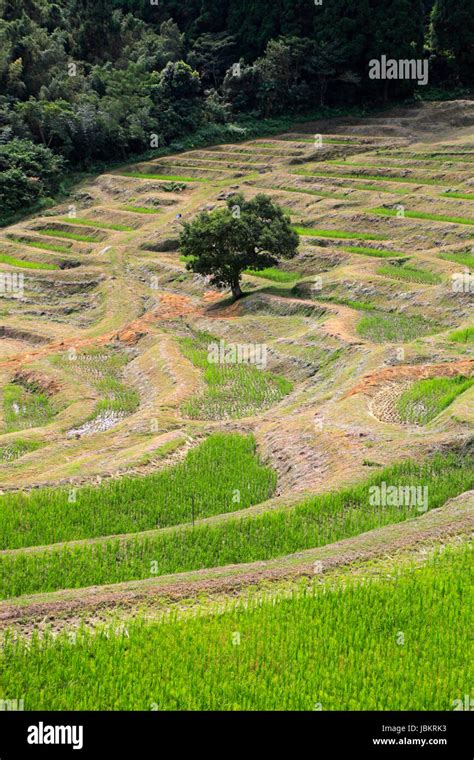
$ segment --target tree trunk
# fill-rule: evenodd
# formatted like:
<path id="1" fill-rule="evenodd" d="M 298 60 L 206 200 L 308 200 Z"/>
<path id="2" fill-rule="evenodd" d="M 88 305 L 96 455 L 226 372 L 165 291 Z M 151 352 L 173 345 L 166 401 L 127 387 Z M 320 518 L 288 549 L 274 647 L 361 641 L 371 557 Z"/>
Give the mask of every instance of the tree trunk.
<path id="1" fill-rule="evenodd" d="M 241 289 L 240 282 L 237 280 L 231 284 L 231 289 L 234 300 L 236 300 L 242 297 L 243 293 Z"/>

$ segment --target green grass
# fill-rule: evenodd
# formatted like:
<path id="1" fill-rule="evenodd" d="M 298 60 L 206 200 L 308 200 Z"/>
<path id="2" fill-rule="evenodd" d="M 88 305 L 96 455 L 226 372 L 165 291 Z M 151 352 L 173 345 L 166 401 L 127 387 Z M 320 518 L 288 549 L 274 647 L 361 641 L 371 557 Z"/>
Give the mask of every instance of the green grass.
<path id="1" fill-rule="evenodd" d="M 0 263 L 6 264 L 20 268 L 32 269 L 49 270 L 57 270 L 58 266 L 57 265 L 38 262 L 27 261 L 13 257 L 5 253 L 0 252 Z"/>
<path id="2" fill-rule="evenodd" d="M 128 211 L 133 213 L 146 214 L 156 214 L 161 213 L 161 209 L 157 208 L 152 208 L 141 206 L 129 206 L 125 205 L 120 207 L 121 210 Z"/>
<path id="3" fill-rule="evenodd" d="M 474 225 L 474 219 L 469 219 L 461 217 L 455 217 L 444 215 L 439 215 L 416 211 L 410 211 L 404 210 L 404 217 L 413 219 L 428 220 L 439 222 L 443 222 L 466 225 Z M 369 209 L 370 212 L 378 215 L 394 217 L 399 213 L 396 209 L 379 208 Z"/>
<path id="4" fill-rule="evenodd" d="M 347 252 L 352 253 L 381 258 L 391 258 L 402 257 L 406 255 L 401 252 L 384 250 L 385 249 L 374 249 L 366 247 L 354 246 L 345 246 L 341 248 Z"/>
<path id="5" fill-rule="evenodd" d="M 185 338 L 180 341 L 182 352 L 194 365 L 202 370 L 206 388 L 201 394 L 194 397 L 182 406 L 182 413 L 193 419 L 228 419 L 248 416 L 271 406 L 279 401 L 292 390 L 292 383 L 284 378 L 260 369 L 253 363 L 209 363 L 208 358 L 208 345 L 219 344 L 219 340 L 206 333 L 198 333 L 195 338 Z"/>
<path id="6" fill-rule="evenodd" d="M 175 612 L 154 621 L 141 616 L 122 627 L 111 626 L 95 633 L 82 628 L 71 637 L 70 632 L 29 639 L 7 634 L 1 662 L 4 695 L 25 694 L 25 710 L 237 711 L 390 710 L 453 710 L 456 699 L 464 699 L 468 682 L 466 653 L 470 650 L 471 619 L 469 601 L 473 559 L 468 547 L 447 548 L 420 565 L 395 566 L 388 576 L 382 572 L 365 584 L 356 577 L 302 584 L 289 594 L 267 599 L 252 596 L 247 604 L 228 602 L 222 613 L 180 615 Z"/>
<path id="7" fill-rule="evenodd" d="M 366 482 L 344 490 L 313 497 L 291 508 L 257 513 L 243 518 L 238 513 L 221 522 L 192 526 L 180 526 L 144 536 L 139 534 L 123 539 L 114 537 L 76 545 L 68 545 L 32 551 L 26 549 L 0 555 L 0 599 L 67 588 L 76 588 L 149 578 L 154 574 L 150 564 L 155 561 L 158 566 L 156 575 L 160 575 L 273 558 L 328 544 L 390 524 L 398 523 L 420 515 L 419 505 L 413 504 L 380 507 L 372 505 L 370 488 L 385 483 L 396 487 L 427 486 L 429 496 L 428 509 L 440 508 L 449 499 L 474 487 L 474 466 L 472 460 L 458 455 L 436 456 L 422 465 L 408 461 L 379 471 Z M 236 482 L 238 477 L 236 467 L 232 476 Z M 209 487 L 215 488 L 217 484 L 212 482 Z"/>
<path id="8" fill-rule="evenodd" d="M 3 405 L 5 432 L 9 432 L 42 426 L 46 424 L 53 418 L 55 411 L 53 406 L 48 396 L 42 393 L 29 390 L 17 384 L 11 383 L 3 387 Z"/>
<path id="9" fill-rule="evenodd" d="M 458 330 L 454 332 L 449 335 L 449 340 L 456 343 L 462 343 L 466 344 L 474 342 L 474 327 L 469 327 Z"/>
<path id="10" fill-rule="evenodd" d="M 299 175 L 317 177 L 322 177 L 342 179 L 363 180 L 367 180 L 377 182 L 389 182 L 407 184 L 432 185 L 440 185 L 445 184 L 443 181 L 424 178 L 404 177 L 393 177 L 380 175 L 370 175 L 358 173 L 351 173 L 341 174 L 337 172 L 321 172 L 318 170 L 314 172 L 309 170 L 298 170 L 291 173 Z"/>
<path id="11" fill-rule="evenodd" d="M 75 240 L 81 242 L 90 242 L 92 243 L 99 242 L 97 238 L 90 236 L 71 232 L 63 231 L 52 228 L 45 228 L 40 231 L 45 235 L 62 238 Z"/>
<path id="12" fill-rule="evenodd" d="M 11 240 L 26 246 L 49 251 L 68 254 L 72 252 L 69 247 L 64 246 L 46 243 L 39 241 L 35 241 L 20 237 L 12 236 L 8 236 Z"/>
<path id="13" fill-rule="evenodd" d="M 416 382 L 403 392 L 397 402 L 397 410 L 403 422 L 419 425 L 425 425 L 436 417 L 454 401 L 457 397 L 474 385 L 474 379 L 461 376 L 455 377 L 439 377 L 420 380 Z"/>
<path id="14" fill-rule="evenodd" d="M 458 199 L 469 200 L 474 200 L 474 193 L 468 193 L 450 192 L 446 192 L 442 194 L 442 197 Z"/>
<path id="15" fill-rule="evenodd" d="M 474 271 L 474 255 L 466 252 L 464 253 L 444 253 L 440 254 L 440 259 L 451 261 L 468 268 Z"/>
<path id="16" fill-rule="evenodd" d="M 412 314 L 408 315 L 400 313 L 380 312 L 364 316 L 359 322 L 357 326 L 357 332 L 363 337 L 377 343 L 387 343 L 410 342 L 422 336 L 434 333 L 442 329 L 442 326 L 432 320 L 424 318 L 423 316 Z"/>
<path id="17" fill-rule="evenodd" d="M 96 487 L 80 487 L 73 492 L 74 501 L 70 497 L 71 491 L 65 488 L 32 490 L 29 494 L 13 493 L 0 497 L 0 549 L 45 545 L 65 541 L 161 528 L 191 521 L 194 508 L 195 519 L 242 509 L 269 498 L 276 487 L 276 473 L 270 468 L 262 465 L 256 455 L 254 436 L 215 433 L 197 447 L 189 451 L 183 462 L 148 476 L 112 479 Z"/>
<path id="18" fill-rule="evenodd" d="M 437 284 L 441 282 L 441 277 L 434 273 L 407 265 L 403 266 L 391 265 L 385 265 L 377 269 L 377 274 L 389 277 L 393 279 L 424 284 Z"/>
<path id="19" fill-rule="evenodd" d="M 121 176 L 129 177 L 137 179 L 146 179 L 166 181 L 183 182 L 208 182 L 209 178 L 184 177 L 176 175 L 150 174 L 146 173 L 132 172 L 125 172 L 120 175 Z"/>
<path id="20" fill-rule="evenodd" d="M 62 221 L 76 225 L 92 226 L 101 229 L 120 231 L 133 231 L 134 227 L 128 225 L 116 224 L 101 222 L 97 220 L 84 218 L 74 217 L 72 218 L 66 217 L 61 220 Z"/>
<path id="21" fill-rule="evenodd" d="M 292 229 L 300 235 L 302 236 L 319 237 L 341 239 L 379 240 L 385 240 L 388 238 L 383 235 L 371 233 L 350 232 L 339 230 L 332 230 L 316 229 L 308 227 L 298 226 L 293 225 Z"/>
<path id="22" fill-rule="evenodd" d="M 0 447 L 0 463 L 8 463 L 17 459 L 28 453 L 36 450 L 43 445 L 42 442 L 25 439 L 18 439 L 1 446 Z"/>
<path id="23" fill-rule="evenodd" d="M 245 274 L 270 280 L 277 282 L 293 282 L 298 280 L 302 277 L 298 273 L 285 271 L 275 268 L 266 268 L 258 271 L 250 270 L 244 270 Z M 181 257 L 184 258 L 192 258 L 190 257 Z"/>

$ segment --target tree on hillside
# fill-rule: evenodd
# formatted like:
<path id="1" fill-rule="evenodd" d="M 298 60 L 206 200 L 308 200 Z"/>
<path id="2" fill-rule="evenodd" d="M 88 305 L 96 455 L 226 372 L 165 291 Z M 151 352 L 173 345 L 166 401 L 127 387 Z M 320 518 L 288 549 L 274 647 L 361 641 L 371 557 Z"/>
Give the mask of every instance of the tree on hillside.
<path id="1" fill-rule="evenodd" d="M 465 84 L 471 83 L 474 79 L 474 0 L 436 0 L 431 17 L 431 33 L 433 50 L 439 54 L 454 56 L 457 76 Z"/>
<path id="2" fill-rule="evenodd" d="M 242 272 L 247 269 L 257 271 L 276 264 L 280 258 L 294 258 L 298 247 L 298 236 L 291 228 L 289 219 L 280 207 L 274 203 L 269 196 L 260 193 L 252 200 L 246 201 L 242 194 L 235 194 L 227 202 L 227 206 L 209 213 L 204 211 L 190 223 L 185 224 L 179 241 L 182 254 L 192 257 L 186 266 L 189 270 L 204 275 L 211 275 L 211 284 L 219 286 L 229 286 L 235 299 L 239 298 L 243 295 L 240 284 Z"/>

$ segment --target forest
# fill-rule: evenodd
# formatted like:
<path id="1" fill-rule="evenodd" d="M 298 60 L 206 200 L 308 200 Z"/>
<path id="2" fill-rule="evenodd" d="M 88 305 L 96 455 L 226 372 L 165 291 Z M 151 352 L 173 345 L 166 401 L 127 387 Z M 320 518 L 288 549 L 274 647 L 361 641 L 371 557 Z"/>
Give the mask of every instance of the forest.
<path id="1" fill-rule="evenodd" d="M 40 0 L 0 0 L 0 190 L 1 222 L 6 223 L 22 208 L 39 208 L 60 190 L 68 174 L 156 149 L 178 148 L 193 134 L 201 145 L 225 138 L 241 139 L 248 135 L 248 124 L 287 115 L 379 107 L 404 99 L 426 97 L 429 91 L 468 92 L 474 77 L 474 0 L 325 0 L 319 5 L 309 0 L 277 0 L 271 4 L 245 0 L 124 0 L 67 0 L 59 4 Z M 368 78 L 368 62 L 383 55 L 397 59 L 427 59 L 429 63 L 429 87 L 420 87 L 412 80 L 379 81 Z"/>

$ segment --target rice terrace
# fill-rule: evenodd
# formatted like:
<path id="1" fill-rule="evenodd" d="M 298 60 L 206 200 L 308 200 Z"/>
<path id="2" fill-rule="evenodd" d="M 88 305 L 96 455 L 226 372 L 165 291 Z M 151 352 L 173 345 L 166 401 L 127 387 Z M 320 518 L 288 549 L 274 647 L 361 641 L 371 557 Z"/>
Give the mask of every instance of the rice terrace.
<path id="1" fill-rule="evenodd" d="M 290 127 L 261 136 L 160 152 L 141 160 L 123 160 L 79 179 L 64 198 L 12 220 L 0 229 L 1 310 L 0 329 L 0 701 L 23 700 L 25 710 L 283 710 L 287 711 L 424 710 L 453 711 L 469 691 L 471 538 L 474 521 L 474 100 L 461 98 L 390 106 L 365 116 L 345 115 L 309 120 L 294 116 Z M 221 216 L 237 227 L 259 207 L 276 216 L 261 232 L 282 228 L 294 255 L 277 255 L 264 266 L 247 265 L 234 283 L 199 271 L 197 244 Z"/>

